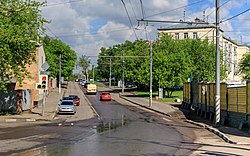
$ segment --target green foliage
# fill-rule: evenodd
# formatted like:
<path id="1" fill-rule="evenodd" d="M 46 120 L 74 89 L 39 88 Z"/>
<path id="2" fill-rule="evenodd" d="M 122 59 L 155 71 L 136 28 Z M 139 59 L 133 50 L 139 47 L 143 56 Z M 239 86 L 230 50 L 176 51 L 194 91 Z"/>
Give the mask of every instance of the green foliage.
<path id="1" fill-rule="evenodd" d="M 86 72 L 88 67 L 90 66 L 90 61 L 89 57 L 85 56 L 81 56 L 79 59 L 79 64 L 81 68 L 82 66 L 82 68 L 85 73 L 86 75 L 87 73 Z"/>
<path id="2" fill-rule="evenodd" d="M 35 41 L 39 42 L 39 37 L 44 31 L 43 23 L 48 22 L 43 18 L 41 16 L 41 10 L 39 9 L 44 3 L 37 2 L 34 0 L 25 1 L 15 0 L 1 0 L 0 5 L 0 43 L 1 41 L 0 48 L 0 90 L 7 90 L 6 85 L 14 79 L 21 83 L 24 77 L 29 76 L 29 72 L 27 71 L 26 67 L 34 62 L 35 43 L 30 41 Z"/>
<path id="3" fill-rule="evenodd" d="M 159 41 L 153 43 L 153 86 L 155 90 L 159 87 L 165 88 L 168 96 L 172 96 L 172 91 L 168 88 L 175 86 L 182 86 L 184 82 L 188 80 L 190 74 L 194 75 L 193 76 L 193 80 L 208 81 L 215 81 L 215 45 L 211 43 L 207 40 L 193 40 L 189 39 L 183 40 L 175 40 L 171 37 L 167 35 L 162 35 Z M 113 47 L 106 48 L 102 48 L 99 55 L 98 64 L 98 74 L 107 79 L 109 78 L 109 58 L 104 56 L 110 56 L 112 61 L 112 77 L 116 77 L 116 80 L 120 80 L 122 76 L 122 66 L 123 64 L 122 59 L 124 53 L 124 76 L 125 82 L 131 81 L 138 82 L 146 87 L 149 87 L 149 79 L 150 71 L 149 69 L 150 61 L 149 57 L 150 53 L 150 45 L 148 41 L 138 40 L 134 42 L 127 41 L 123 44 L 117 45 Z M 225 67 L 221 62 L 221 72 L 222 80 L 225 75 Z"/>
<path id="4" fill-rule="evenodd" d="M 59 77 L 60 63 L 60 54 L 61 56 L 61 71 L 62 77 L 69 78 L 70 78 L 73 76 L 73 72 L 72 72 L 76 63 L 77 59 L 76 53 L 67 45 L 61 41 L 60 40 L 51 38 L 47 36 L 46 35 L 43 39 L 44 49 L 45 50 L 46 60 L 50 66 L 48 70 L 49 71 L 51 72 L 50 77 L 57 78 Z"/>
<path id="5" fill-rule="evenodd" d="M 243 55 L 243 57 L 240 62 L 240 72 L 244 74 L 244 79 L 250 79 L 250 53 L 247 53 Z"/>

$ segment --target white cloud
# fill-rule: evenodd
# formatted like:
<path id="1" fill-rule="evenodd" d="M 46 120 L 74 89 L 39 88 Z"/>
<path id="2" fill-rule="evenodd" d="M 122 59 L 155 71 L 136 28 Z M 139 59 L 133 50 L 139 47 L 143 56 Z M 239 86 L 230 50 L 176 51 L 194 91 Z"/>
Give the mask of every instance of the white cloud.
<path id="1" fill-rule="evenodd" d="M 119 0 L 76 0 L 69 3 L 69 0 L 54 0 L 47 2 L 49 6 L 42 8 L 43 12 L 43 16 L 52 22 L 48 26 L 60 39 L 68 44 L 76 51 L 78 55 L 98 55 L 100 47 L 107 47 L 122 43 L 126 40 L 136 40 L 135 35 L 131 28 L 129 20 L 122 2 Z M 215 21 L 215 14 L 214 10 L 215 4 L 214 0 L 207 1 L 186 7 L 182 7 L 188 4 L 188 0 L 180 0 L 176 1 L 164 0 L 142 0 L 145 14 L 149 19 L 162 20 L 178 20 L 183 19 L 184 11 L 186 12 L 186 20 L 192 20 L 197 17 L 202 19 L 203 13 L 201 13 L 205 10 L 207 14 L 212 13 L 209 17 L 209 22 Z M 137 19 L 142 19 L 142 13 L 140 0 L 124 0 L 128 12 L 134 27 L 137 27 Z M 250 0 L 242 0 L 245 2 L 240 2 L 236 0 L 232 0 L 221 8 L 221 20 L 231 16 L 233 9 L 243 10 L 242 7 L 244 7 Z M 160 23 L 149 23 L 150 29 L 149 35 L 153 40 L 157 33 L 156 29 L 166 24 Z M 236 30 L 240 32 L 240 29 L 235 28 L 235 22 L 229 21 L 222 24 L 222 28 L 228 31 Z M 244 20 L 242 15 L 238 19 L 240 26 L 245 25 L 249 27 L 250 23 Z M 136 31 L 137 37 L 146 39 L 144 31 Z M 240 34 L 238 33 L 233 34 L 231 33 L 226 34 L 236 37 Z M 48 29 L 47 33 L 53 36 Z M 194 2 L 190 0 L 189 4 Z M 50 5 L 52 4 L 59 4 L 57 5 Z"/>

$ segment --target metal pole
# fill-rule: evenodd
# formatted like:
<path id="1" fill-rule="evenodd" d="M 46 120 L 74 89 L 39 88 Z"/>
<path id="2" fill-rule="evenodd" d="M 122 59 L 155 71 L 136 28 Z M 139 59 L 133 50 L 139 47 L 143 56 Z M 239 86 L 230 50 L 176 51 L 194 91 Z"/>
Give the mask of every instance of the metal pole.
<path id="1" fill-rule="evenodd" d="M 42 116 L 44 116 L 44 112 L 45 102 L 46 98 L 45 97 L 45 90 L 43 90 L 43 96 L 42 109 Z"/>
<path id="2" fill-rule="evenodd" d="M 92 65 L 92 71 L 93 81 L 94 83 L 94 65 Z"/>
<path id="3" fill-rule="evenodd" d="M 59 93 L 61 93 L 61 55 L 60 53 L 59 60 Z"/>
<path id="4" fill-rule="evenodd" d="M 124 51 L 122 51 L 122 71 L 123 69 L 122 74 L 122 93 L 124 93 Z"/>
<path id="5" fill-rule="evenodd" d="M 216 0 L 216 88 L 215 105 L 215 125 L 218 125 L 220 121 L 220 52 L 219 41 L 219 37 L 220 33 L 219 35 L 220 25 L 219 26 L 220 19 L 219 12 L 220 0 Z"/>
<path id="6" fill-rule="evenodd" d="M 111 87 L 111 75 L 112 77 L 111 72 L 111 56 L 110 59 L 110 71 L 109 84 L 110 89 Z"/>
<path id="7" fill-rule="evenodd" d="M 149 107 L 153 106 L 152 105 L 152 41 L 150 41 L 150 94 Z"/>

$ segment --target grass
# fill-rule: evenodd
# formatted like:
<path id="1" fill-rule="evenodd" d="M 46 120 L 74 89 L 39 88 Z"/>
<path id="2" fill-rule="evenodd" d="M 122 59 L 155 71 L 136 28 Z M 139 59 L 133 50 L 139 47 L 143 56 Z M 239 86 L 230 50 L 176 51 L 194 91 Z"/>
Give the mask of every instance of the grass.
<path id="1" fill-rule="evenodd" d="M 98 82 L 94 81 L 96 82 L 91 82 L 91 83 L 96 85 L 97 86 L 102 87 L 106 86 L 102 83 Z"/>
<path id="2" fill-rule="evenodd" d="M 183 98 L 183 92 L 182 90 L 180 91 L 175 91 L 172 93 L 172 97 L 170 98 L 163 98 L 158 100 L 158 101 L 165 102 L 175 102 L 175 99 L 178 98 L 182 100 Z M 134 92 L 134 93 L 139 96 L 142 97 L 149 98 L 149 92 L 137 91 Z M 156 100 L 156 96 L 158 96 L 158 92 L 153 92 L 153 100 Z"/>

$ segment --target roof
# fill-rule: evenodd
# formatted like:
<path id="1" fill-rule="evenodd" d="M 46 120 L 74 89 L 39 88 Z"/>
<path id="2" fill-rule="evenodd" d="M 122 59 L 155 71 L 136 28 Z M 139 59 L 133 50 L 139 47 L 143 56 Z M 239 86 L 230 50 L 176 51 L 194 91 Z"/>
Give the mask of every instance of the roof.
<path id="1" fill-rule="evenodd" d="M 195 29 L 210 28 L 215 28 L 217 27 L 213 24 L 206 24 L 208 23 L 200 24 L 201 23 L 197 24 L 199 23 L 196 24 L 192 22 L 188 23 L 182 23 L 174 25 L 164 28 L 158 28 L 158 31 L 171 30 L 187 29 Z"/>

